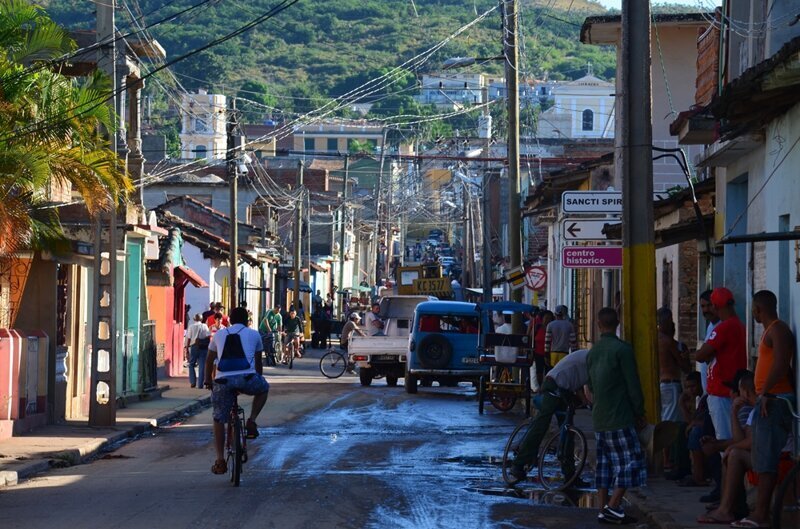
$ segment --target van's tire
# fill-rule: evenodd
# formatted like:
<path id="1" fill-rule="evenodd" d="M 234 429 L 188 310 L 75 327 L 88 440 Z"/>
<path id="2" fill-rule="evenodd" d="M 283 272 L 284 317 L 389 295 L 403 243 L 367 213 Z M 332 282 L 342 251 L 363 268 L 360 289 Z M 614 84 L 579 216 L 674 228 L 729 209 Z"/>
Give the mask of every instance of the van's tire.
<path id="1" fill-rule="evenodd" d="M 449 341 L 442 334 L 430 334 L 423 338 L 419 344 L 416 352 L 421 365 L 426 368 L 433 369 L 441 369 L 448 366 L 452 357 L 452 347 Z"/>
<path id="2" fill-rule="evenodd" d="M 386 375 L 386 382 L 387 386 L 392 387 L 396 387 L 398 382 L 398 377 L 395 375 Z"/>
<path id="3" fill-rule="evenodd" d="M 418 390 L 417 385 L 417 378 L 413 375 L 406 373 L 404 379 L 404 384 L 406 393 L 411 394 L 416 394 Z"/>
<path id="4" fill-rule="evenodd" d="M 370 386 L 374 377 L 373 373 L 371 368 L 361 368 L 359 371 L 359 376 L 360 382 L 362 386 Z"/>

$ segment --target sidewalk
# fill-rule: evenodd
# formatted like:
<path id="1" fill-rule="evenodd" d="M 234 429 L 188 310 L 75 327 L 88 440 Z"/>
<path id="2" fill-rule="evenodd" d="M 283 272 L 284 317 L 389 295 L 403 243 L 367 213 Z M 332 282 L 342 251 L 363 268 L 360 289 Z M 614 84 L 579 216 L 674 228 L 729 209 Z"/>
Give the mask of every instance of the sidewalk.
<path id="1" fill-rule="evenodd" d="M 159 386 L 165 388 L 160 397 L 156 396 L 150 400 L 128 402 L 124 408 L 118 408 L 116 428 L 96 428 L 88 426 L 87 421 L 72 421 L 62 424 L 43 426 L 20 436 L 0 440 L 0 488 L 15 485 L 20 480 L 45 471 L 52 467 L 71 466 L 91 457 L 109 446 L 190 413 L 210 405 L 210 391 L 190 388 L 188 378 L 170 378 L 159 381 Z"/>

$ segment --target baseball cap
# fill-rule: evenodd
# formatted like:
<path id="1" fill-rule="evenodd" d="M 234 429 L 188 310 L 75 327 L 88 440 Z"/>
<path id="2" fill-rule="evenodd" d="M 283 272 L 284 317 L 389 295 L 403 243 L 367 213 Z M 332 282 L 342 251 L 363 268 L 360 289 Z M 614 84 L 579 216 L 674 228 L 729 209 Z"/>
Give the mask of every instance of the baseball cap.
<path id="1" fill-rule="evenodd" d="M 734 298 L 732 292 L 728 289 L 724 287 L 718 287 L 713 289 L 710 298 L 712 305 L 716 307 L 723 307 L 730 304 L 734 304 Z"/>
<path id="2" fill-rule="evenodd" d="M 360 320 L 360 316 L 358 313 L 354 312 L 350 314 L 350 319 L 356 320 Z"/>
<path id="3" fill-rule="evenodd" d="M 555 314 L 560 315 L 567 315 L 568 311 L 568 308 L 564 305 L 559 305 L 555 307 Z"/>

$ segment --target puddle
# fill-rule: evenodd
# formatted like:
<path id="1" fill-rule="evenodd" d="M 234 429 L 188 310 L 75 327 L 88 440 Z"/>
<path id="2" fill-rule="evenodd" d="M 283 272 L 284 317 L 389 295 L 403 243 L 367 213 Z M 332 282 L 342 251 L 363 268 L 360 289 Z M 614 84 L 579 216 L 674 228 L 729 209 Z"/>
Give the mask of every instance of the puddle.
<path id="1" fill-rule="evenodd" d="M 467 487 L 463 490 L 489 496 L 496 496 L 529 500 L 535 505 L 548 506 L 590 508 L 597 508 L 597 491 L 568 490 L 564 491 L 549 491 L 528 487 L 510 487 L 490 486 L 488 487 Z"/>

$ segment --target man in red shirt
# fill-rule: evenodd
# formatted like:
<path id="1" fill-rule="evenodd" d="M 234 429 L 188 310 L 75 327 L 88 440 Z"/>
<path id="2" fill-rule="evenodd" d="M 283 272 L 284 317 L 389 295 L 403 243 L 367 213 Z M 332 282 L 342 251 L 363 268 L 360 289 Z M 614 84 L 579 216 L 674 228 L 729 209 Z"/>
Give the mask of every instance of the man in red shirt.
<path id="1" fill-rule="evenodd" d="M 735 374 L 738 370 L 747 368 L 746 344 L 746 329 L 735 313 L 733 293 L 725 287 L 718 287 L 711 292 L 711 303 L 717 310 L 720 321 L 696 355 L 696 361 L 708 363 L 708 379 L 707 386 L 709 411 L 718 440 L 727 440 L 732 438 L 730 418 L 732 403 L 727 383 L 732 383 Z"/>

